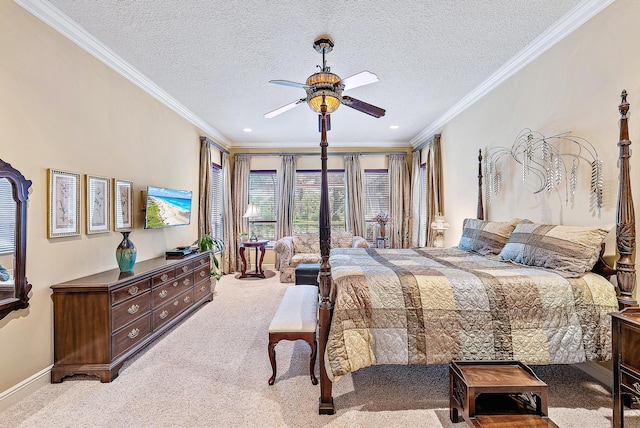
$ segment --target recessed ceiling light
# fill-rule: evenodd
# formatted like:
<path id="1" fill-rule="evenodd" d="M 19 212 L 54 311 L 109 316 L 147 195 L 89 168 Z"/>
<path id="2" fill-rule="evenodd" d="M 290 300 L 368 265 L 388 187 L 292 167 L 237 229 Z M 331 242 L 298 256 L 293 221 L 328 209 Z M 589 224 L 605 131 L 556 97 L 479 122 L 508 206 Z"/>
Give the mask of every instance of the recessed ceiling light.
<path id="1" fill-rule="evenodd" d="M 391 124 L 390 129 L 398 129 L 399 127 L 399 125 L 392 125 Z"/>
<path id="2" fill-rule="evenodd" d="M 253 131 L 252 130 L 251 128 L 250 128 L 243 128 L 243 131 L 248 133 Z"/>

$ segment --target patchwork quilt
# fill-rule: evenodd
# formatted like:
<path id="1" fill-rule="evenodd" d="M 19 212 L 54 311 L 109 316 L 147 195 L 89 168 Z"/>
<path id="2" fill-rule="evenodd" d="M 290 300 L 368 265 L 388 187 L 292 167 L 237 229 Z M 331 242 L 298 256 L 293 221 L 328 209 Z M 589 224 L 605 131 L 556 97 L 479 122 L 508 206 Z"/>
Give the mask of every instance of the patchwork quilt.
<path id="1" fill-rule="evenodd" d="M 530 364 L 554 364 L 609 360 L 611 356 L 610 313 L 618 310 L 614 286 L 604 278 L 594 273 L 587 273 L 577 278 L 567 278 L 549 269 L 524 266 L 483 256 L 456 248 L 379 249 L 371 248 L 338 248 L 332 250 L 330 259 L 333 281 L 332 297 L 334 308 L 325 359 L 328 375 L 334 380 L 348 373 L 373 364 L 447 364 L 452 360 L 518 360 Z"/>

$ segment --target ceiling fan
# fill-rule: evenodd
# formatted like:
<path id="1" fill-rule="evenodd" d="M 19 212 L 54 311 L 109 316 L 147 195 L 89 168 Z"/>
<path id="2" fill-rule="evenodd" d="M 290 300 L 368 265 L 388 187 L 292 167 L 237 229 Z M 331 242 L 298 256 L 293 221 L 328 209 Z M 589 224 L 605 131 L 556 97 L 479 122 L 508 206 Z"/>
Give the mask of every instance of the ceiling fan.
<path id="1" fill-rule="evenodd" d="M 344 91 L 368 84 L 377 82 L 378 78 L 375 74 L 368 71 L 364 71 L 343 79 L 331 72 L 326 63 L 325 55 L 333 50 L 334 44 L 331 39 L 323 37 L 316 40 L 313 45 L 314 49 L 323 55 L 323 64 L 320 71 L 308 77 L 305 84 L 284 80 L 270 80 L 271 83 L 305 89 L 307 96 L 283 106 L 264 115 L 265 118 L 272 118 L 306 101 L 310 108 L 320 114 L 322 104 L 326 104 L 326 114 L 330 114 L 342 104 L 377 118 L 385 115 L 386 110 L 343 94 Z"/>

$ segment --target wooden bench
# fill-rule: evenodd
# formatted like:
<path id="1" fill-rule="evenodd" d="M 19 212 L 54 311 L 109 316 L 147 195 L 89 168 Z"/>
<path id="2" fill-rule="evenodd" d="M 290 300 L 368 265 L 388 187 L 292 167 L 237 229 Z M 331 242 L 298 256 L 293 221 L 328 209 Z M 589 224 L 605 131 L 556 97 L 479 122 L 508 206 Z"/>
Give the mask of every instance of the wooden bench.
<path id="1" fill-rule="evenodd" d="M 316 335 L 317 323 L 318 293 L 318 287 L 314 285 L 295 285 L 287 288 L 279 306 L 269 326 L 269 337 L 268 352 L 273 372 L 268 382 L 270 386 L 274 384 L 276 375 L 276 364 L 275 347 L 280 340 L 305 340 L 311 348 L 310 365 L 310 374 L 312 385 L 318 384 L 314 371 L 317 349 Z"/>

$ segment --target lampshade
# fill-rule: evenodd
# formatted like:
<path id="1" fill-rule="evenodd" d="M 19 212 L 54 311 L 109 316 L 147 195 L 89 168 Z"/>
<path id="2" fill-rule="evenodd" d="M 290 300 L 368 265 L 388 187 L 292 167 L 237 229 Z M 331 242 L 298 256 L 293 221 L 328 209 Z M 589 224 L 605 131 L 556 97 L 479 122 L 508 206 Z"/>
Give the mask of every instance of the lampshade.
<path id="1" fill-rule="evenodd" d="M 307 94 L 307 102 L 310 108 L 320 114 L 323 100 L 327 107 L 327 114 L 334 112 L 340 106 L 341 100 L 342 85 L 338 84 L 341 80 L 339 76 L 326 71 L 313 74 L 306 81 L 306 85 L 315 88 Z"/>
<path id="2" fill-rule="evenodd" d="M 449 224 L 441 213 L 437 213 L 439 214 L 435 217 L 435 219 L 431 224 L 431 228 L 435 230 L 446 230 L 449 228 Z"/>
<path id="3" fill-rule="evenodd" d="M 260 217 L 261 215 L 260 211 L 258 206 L 252 203 L 249 203 L 246 211 L 244 215 L 242 216 L 245 218 L 253 218 Z"/>

